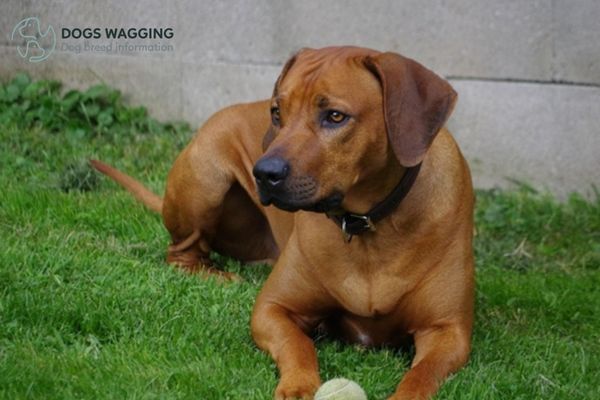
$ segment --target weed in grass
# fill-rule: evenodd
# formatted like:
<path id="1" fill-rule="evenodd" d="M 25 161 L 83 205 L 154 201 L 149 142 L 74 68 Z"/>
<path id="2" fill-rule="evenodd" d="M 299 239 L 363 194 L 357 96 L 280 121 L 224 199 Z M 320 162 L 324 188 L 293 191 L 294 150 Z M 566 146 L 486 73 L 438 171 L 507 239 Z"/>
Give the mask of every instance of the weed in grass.
<path id="1" fill-rule="evenodd" d="M 73 190 L 84 191 L 88 191 L 92 190 L 98 186 L 99 182 L 98 174 L 93 171 L 86 160 L 81 160 L 79 161 L 68 165 L 61 176 L 60 187 L 63 191 L 68 192 Z"/>
<path id="2" fill-rule="evenodd" d="M 0 87 L 0 125 L 17 124 L 19 128 L 24 129 L 40 126 L 50 133 L 60 133 L 68 140 L 77 140 L 101 136 L 110 141 L 118 142 L 124 138 L 140 133 L 157 134 L 168 132 L 190 131 L 186 123 L 160 123 L 149 116 L 145 107 L 131 107 L 125 105 L 120 92 L 103 84 L 93 86 L 82 92 L 73 89 L 61 95 L 61 83 L 50 80 L 40 80 L 32 82 L 26 74 L 19 74 L 7 84 Z"/>

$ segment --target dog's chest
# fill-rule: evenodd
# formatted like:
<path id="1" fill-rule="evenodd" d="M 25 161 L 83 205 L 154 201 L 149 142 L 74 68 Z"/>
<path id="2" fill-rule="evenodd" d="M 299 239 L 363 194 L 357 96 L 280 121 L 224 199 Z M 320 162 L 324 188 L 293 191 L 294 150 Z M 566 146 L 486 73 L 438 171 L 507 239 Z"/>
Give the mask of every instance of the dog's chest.
<path id="1" fill-rule="evenodd" d="M 400 300 L 407 290 L 407 282 L 400 277 L 381 273 L 374 274 L 357 269 L 337 273 L 328 280 L 327 285 L 330 294 L 338 301 L 340 306 L 352 314 L 364 317 L 379 318 L 387 315 L 393 312 L 396 308 Z"/>
<path id="2" fill-rule="evenodd" d="M 304 259 L 298 263 L 309 267 L 313 278 L 335 299 L 335 308 L 341 308 L 354 315 L 367 318 L 381 318 L 395 311 L 400 302 L 413 287 L 415 282 L 415 277 L 412 272 L 420 261 L 411 249 L 411 243 L 407 239 L 395 238 L 389 240 L 369 241 L 357 237 L 350 244 L 339 240 L 341 234 L 334 224 L 313 226 L 307 223 L 317 220 L 307 219 L 306 225 L 300 224 L 300 233 L 309 232 L 318 232 L 314 236 L 306 234 L 298 241 Z M 384 233 L 382 238 L 393 237 Z"/>

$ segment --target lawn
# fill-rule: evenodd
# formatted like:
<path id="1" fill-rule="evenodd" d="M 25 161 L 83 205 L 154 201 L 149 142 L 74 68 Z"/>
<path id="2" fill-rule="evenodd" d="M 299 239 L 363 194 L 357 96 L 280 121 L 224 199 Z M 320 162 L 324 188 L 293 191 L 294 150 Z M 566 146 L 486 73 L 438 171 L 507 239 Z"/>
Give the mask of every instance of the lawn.
<path id="1" fill-rule="evenodd" d="M 253 345 L 248 327 L 254 298 L 270 270 L 265 266 L 244 266 L 216 255 L 223 266 L 244 276 L 241 283 L 223 284 L 185 275 L 168 266 L 164 260 L 168 236 L 159 217 L 143 208 L 113 183 L 91 172 L 85 161 L 93 156 L 112 163 L 161 192 L 169 165 L 193 133 L 185 124 L 165 124 L 152 119 L 142 107 L 129 107 L 119 93 L 104 86 L 63 94 L 55 81 L 30 81 L 25 75 L 0 85 L 0 368 L 0 397 L 7 399 L 119 399 L 124 398 L 269 399 L 278 377 L 272 360 Z M 477 310 L 471 362 L 443 386 L 437 399 L 600 399 L 600 199 L 589 202 L 573 194 L 565 203 L 525 186 L 513 191 L 478 191 L 476 218 Z M 317 346 L 323 380 L 343 376 L 361 383 L 371 399 L 383 399 L 392 392 L 409 365 L 411 355 L 387 349 L 373 351 L 321 339 Z"/>

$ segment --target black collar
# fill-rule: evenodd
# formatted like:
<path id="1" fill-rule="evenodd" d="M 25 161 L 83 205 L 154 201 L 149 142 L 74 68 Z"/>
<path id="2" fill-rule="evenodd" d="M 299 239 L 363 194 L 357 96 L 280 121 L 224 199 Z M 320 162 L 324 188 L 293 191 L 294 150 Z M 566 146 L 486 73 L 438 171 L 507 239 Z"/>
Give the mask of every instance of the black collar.
<path id="1" fill-rule="evenodd" d="M 346 211 L 339 214 L 327 214 L 327 216 L 335 222 L 341 229 L 346 242 L 350 242 L 353 236 L 361 234 L 367 231 L 375 231 L 375 224 L 393 212 L 399 205 L 409 192 L 415 182 L 421 166 L 420 163 L 413 167 L 406 168 L 405 172 L 397 186 L 393 190 L 384 200 L 378 203 L 369 211 L 365 214 L 356 214 Z"/>

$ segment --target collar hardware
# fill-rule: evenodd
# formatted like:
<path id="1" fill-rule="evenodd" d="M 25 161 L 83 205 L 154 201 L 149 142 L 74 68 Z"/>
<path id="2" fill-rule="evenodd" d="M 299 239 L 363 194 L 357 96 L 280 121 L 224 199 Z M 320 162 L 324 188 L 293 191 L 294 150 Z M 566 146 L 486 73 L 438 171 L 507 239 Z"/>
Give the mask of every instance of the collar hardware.
<path id="1" fill-rule="evenodd" d="M 369 231 L 374 232 L 376 229 L 375 225 L 371 219 L 371 217 L 367 215 L 359 215 L 347 213 L 342 216 L 341 221 L 341 229 L 345 240 L 348 244 L 350 242 L 354 234 L 359 234 L 365 231 Z"/>
<path id="2" fill-rule="evenodd" d="M 349 243 L 354 235 L 358 235 L 368 231 L 373 232 L 376 230 L 375 224 L 396 210 L 399 205 L 409 192 L 413 185 L 421 168 L 421 164 L 417 164 L 416 166 L 407 168 L 399 183 L 385 199 L 373 207 L 370 211 L 365 214 L 355 214 L 347 211 L 340 214 L 327 214 L 327 216 L 335 222 L 341 229 L 345 242 Z"/>

